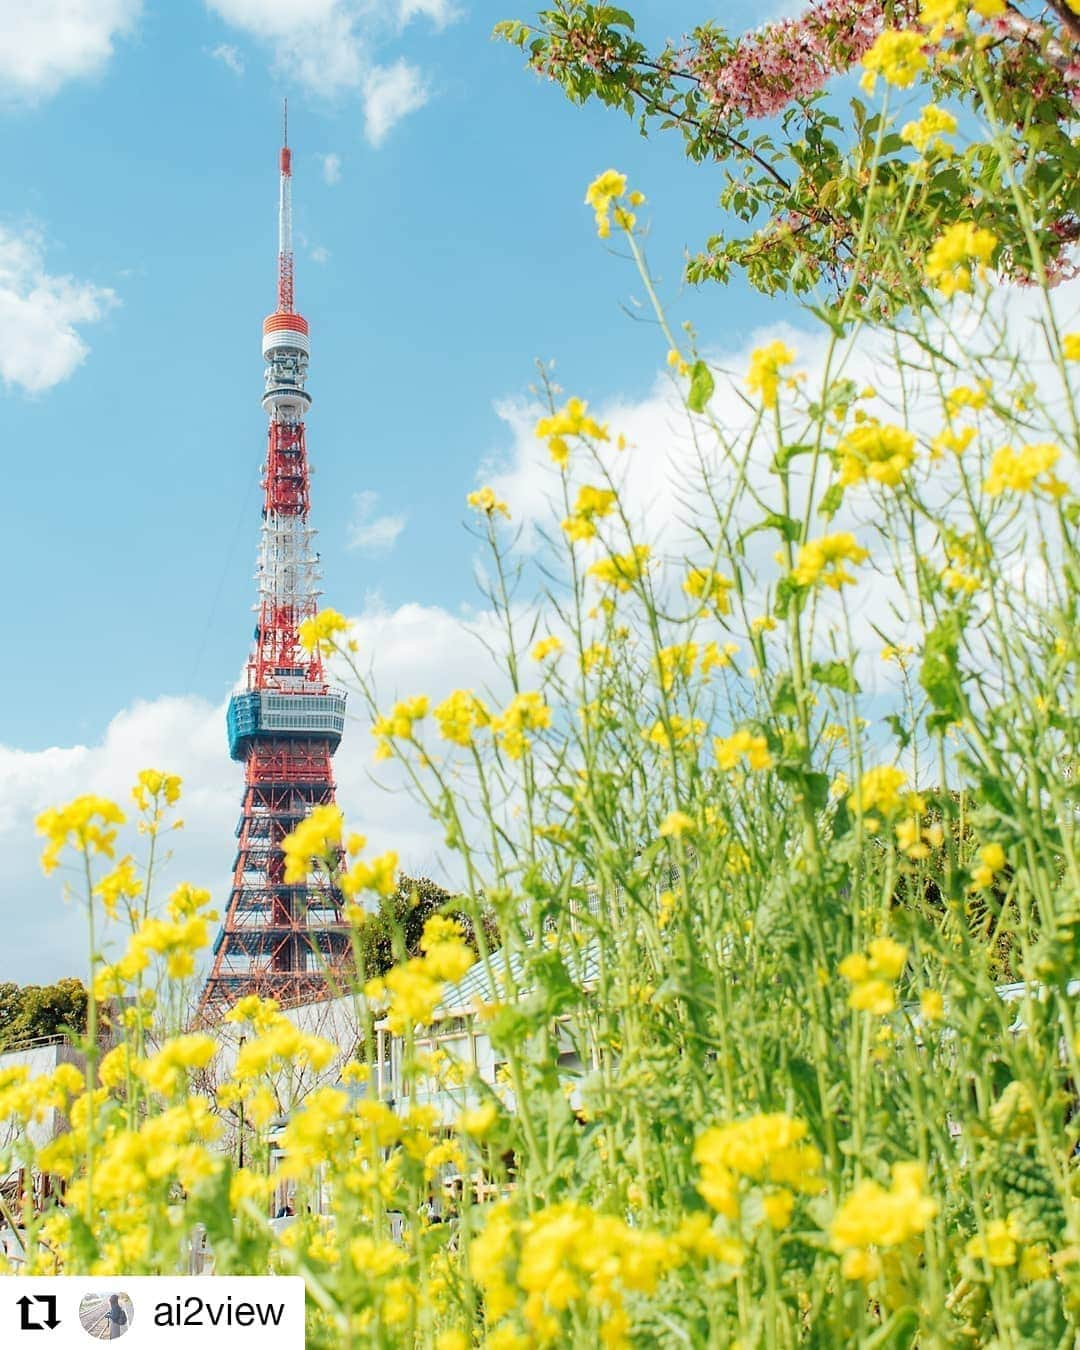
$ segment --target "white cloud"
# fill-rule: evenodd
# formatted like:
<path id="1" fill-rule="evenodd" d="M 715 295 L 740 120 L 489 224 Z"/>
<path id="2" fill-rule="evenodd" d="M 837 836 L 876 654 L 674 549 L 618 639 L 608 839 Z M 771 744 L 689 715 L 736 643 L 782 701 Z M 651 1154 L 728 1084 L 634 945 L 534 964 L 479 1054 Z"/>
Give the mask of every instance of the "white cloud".
<path id="1" fill-rule="evenodd" d="M 430 91 L 417 68 L 401 57 L 385 65 L 378 58 L 384 44 L 414 18 L 424 16 L 441 28 L 458 16 L 450 0 L 308 0 L 301 6 L 293 0 L 205 0 L 210 9 L 229 24 L 268 47 L 276 70 L 300 82 L 311 92 L 324 97 L 358 94 L 363 106 L 366 138 L 374 147 L 382 144 L 394 124 L 429 101 Z"/>
<path id="2" fill-rule="evenodd" d="M 45 271 L 43 241 L 36 231 L 28 228 L 20 234 L 0 226 L 0 378 L 7 386 L 16 385 L 30 393 L 40 393 L 70 376 L 85 358 L 89 349 L 77 326 L 98 320 L 119 301 L 113 291 L 67 276 L 53 275 Z"/>
<path id="3" fill-rule="evenodd" d="M 54 94 L 66 81 L 99 73 L 111 57 L 115 39 L 129 33 L 141 11 L 143 0 L 5 0 L 0 6 L 0 100 L 32 100 Z"/>
<path id="4" fill-rule="evenodd" d="M 172 855 L 160 875 L 158 898 L 182 880 L 209 888 L 220 911 L 227 903 L 243 787 L 243 769 L 228 759 L 223 707 L 195 697 L 165 697 L 137 703 L 115 715 L 98 743 L 31 752 L 0 746 L 0 844 L 5 859 L 0 904 L 8 969 L 24 982 L 43 981 L 87 971 L 86 940 L 81 903 L 63 899 L 65 881 L 81 896 L 78 871 L 43 876 L 39 863 L 42 840 L 33 833 L 38 812 L 87 792 L 103 795 L 130 806 L 129 790 L 139 769 L 152 766 L 183 775 L 183 797 L 178 809 L 186 828 L 168 837 Z M 353 622 L 362 664 L 371 661 L 381 704 L 422 691 L 437 702 L 456 687 L 486 688 L 491 684 L 492 664 L 482 640 L 497 645 L 498 624 L 490 613 L 480 613 L 468 624 L 440 607 L 411 604 L 392 611 L 373 603 Z M 425 873 L 447 884 L 457 884 L 457 861 L 445 851 L 441 831 L 403 790 L 403 774 L 394 760 L 378 767 L 378 782 L 372 778 L 374 740 L 360 699 L 351 697 L 346 731 L 334 761 L 337 796 L 350 826 L 368 837 L 370 852 L 397 851 L 404 870 Z M 128 823 L 118 842 L 118 856 L 129 851 L 141 860 L 145 842 Z M 106 934 L 112 951 L 118 937 Z"/>
<path id="5" fill-rule="evenodd" d="M 399 20 L 403 27 L 415 18 L 421 16 L 428 18 L 439 28 L 445 27 L 460 16 L 460 12 L 450 0 L 399 0 Z"/>
<path id="6" fill-rule="evenodd" d="M 391 66 L 375 66 L 368 74 L 364 82 L 363 99 L 366 139 L 376 148 L 381 145 L 394 125 L 410 113 L 422 107 L 429 100 L 429 91 L 419 70 L 400 57 Z"/>
<path id="7" fill-rule="evenodd" d="M 320 156 L 324 181 L 331 186 L 335 185 L 341 180 L 341 157 L 337 154 L 332 152 Z"/>
<path id="8" fill-rule="evenodd" d="M 353 494 L 353 516 L 348 528 L 347 548 L 371 554 L 389 552 L 407 523 L 404 515 L 389 515 L 377 516 L 375 512 L 379 496 L 369 489 Z"/>
<path id="9" fill-rule="evenodd" d="M 243 58 L 238 48 L 231 44 L 223 43 L 216 46 L 212 51 L 211 56 L 220 61 L 237 76 L 242 76 L 246 70 Z"/>

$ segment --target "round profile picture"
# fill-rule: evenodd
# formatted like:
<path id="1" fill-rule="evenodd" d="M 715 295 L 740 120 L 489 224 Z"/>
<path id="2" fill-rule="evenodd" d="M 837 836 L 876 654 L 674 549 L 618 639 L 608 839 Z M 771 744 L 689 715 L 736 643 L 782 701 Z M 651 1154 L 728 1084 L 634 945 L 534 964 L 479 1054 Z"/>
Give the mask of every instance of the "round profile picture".
<path id="1" fill-rule="evenodd" d="M 134 1313 L 133 1302 L 128 1294 L 112 1292 L 103 1294 L 91 1293 L 84 1296 L 80 1304 L 79 1313 L 81 1325 L 90 1337 L 104 1341 L 118 1339 L 126 1334 L 131 1325 Z"/>

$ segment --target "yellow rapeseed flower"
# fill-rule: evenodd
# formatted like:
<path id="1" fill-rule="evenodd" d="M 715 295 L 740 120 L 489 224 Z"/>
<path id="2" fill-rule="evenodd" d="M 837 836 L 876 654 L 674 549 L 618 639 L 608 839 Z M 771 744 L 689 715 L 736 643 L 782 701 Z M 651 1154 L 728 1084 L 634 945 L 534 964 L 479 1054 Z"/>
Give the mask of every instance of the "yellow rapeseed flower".
<path id="1" fill-rule="evenodd" d="M 710 608 L 718 615 L 728 615 L 731 608 L 728 592 L 733 588 L 734 582 L 712 568 L 691 568 L 683 583 L 683 590 L 692 598 L 701 601 L 703 606 Z"/>
<path id="2" fill-rule="evenodd" d="M 878 36 L 873 45 L 862 58 L 864 73 L 860 82 L 862 90 L 873 93 L 879 75 L 896 88 L 909 88 L 921 72 L 927 69 L 929 62 L 925 51 L 926 39 L 919 32 L 904 32 L 888 29 Z"/>
<path id="3" fill-rule="evenodd" d="M 957 130 L 957 120 L 952 114 L 934 104 L 930 104 L 924 107 L 918 120 L 906 123 L 900 132 L 902 140 L 910 144 L 922 154 L 938 154 L 947 157 L 953 153 L 953 146 L 945 137 Z"/>
<path id="4" fill-rule="evenodd" d="M 669 837 L 679 839 L 686 835 L 693 834 L 696 829 L 696 823 L 692 817 L 681 811 L 673 811 L 667 815 L 660 825 L 658 833 L 662 837 Z"/>
<path id="5" fill-rule="evenodd" d="M 546 440 L 551 458 L 560 468 L 565 468 L 569 460 L 569 448 L 567 437 L 587 437 L 599 441 L 607 441 L 609 437 L 608 428 L 587 414 L 588 404 L 579 398 L 571 397 L 563 408 L 538 420 L 535 427 L 535 434 L 538 438 Z"/>
<path id="6" fill-rule="evenodd" d="M 552 656 L 557 657 L 564 650 L 564 645 L 561 639 L 554 635 L 550 635 L 535 642 L 530 654 L 533 660 L 541 662 Z"/>
<path id="7" fill-rule="evenodd" d="M 927 255 L 925 270 L 927 280 L 933 284 L 948 298 L 958 292 L 970 292 L 972 288 L 971 264 L 976 262 L 981 272 L 990 260 L 998 244 L 998 238 L 991 231 L 979 228 L 968 220 L 950 225 L 937 239 Z"/>
<path id="8" fill-rule="evenodd" d="M 985 1235 L 975 1235 L 966 1245 L 966 1254 L 972 1258 L 985 1261 L 989 1266 L 1000 1268 L 1016 1265 L 1018 1253 L 1018 1241 L 1021 1236 L 1021 1231 L 1015 1218 L 1011 1215 L 1007 1220 L 993 1219 L 986 1225 Z"/>
<path id="9" fill-rule="evenodd" d="M 616 492 L 586 485 L 580 488 L 571 516 L 562 522 L 562 528 L 572 542 L 587 540 L 596 536 L 595 520 L 608 516 L 617 501 Z"/>
<path id="10" fill-rule="evenodd" d="M 516 693 L 505 710 L 491 719 L 492 731 L 504 753 L 514 759 L 520 759 L 531 744 L 525 733 L 550 727 L 552 714 L 551 709 L 537 690 Z"/>
<path id="11" fill-rule="evenodd" d="M 286 884 L 295 884 L 305 881 L 314 864 L 320 862 L 331 869 L 338 861 L 342 844 L 344 818 L 340 807 L 329 804 L 315 806 L 307 817 L 299 823 L 295 829 L 283 839 L 281 847 L 285 857 L 284 880 Z"/>
<path id="12" fill-rule="evenodd" d="M 714 738 L 713 746 L 718 768 L 726 772 L 737 768 L 744 758 L 750 770 L 764 770 L 772 766 L 773 762 L 766 737 L 743 728 L 725 738 Z"/>
<path id="13" fill-rule="evenodd" d="M 841 441 L 838 448 L 840 456 L 840 480 L 843 485 L 857 484 L 868 478 L 885 486 L 899 487 L 905 473 L 914 461 L 916 440 L 914 434 L 900 427 L 879 423 L 875 418 L 852 429 Z"/>
<path id="14" fill-rule="evenodd" d="M 1063 335 L 1061 342 L 1063 358 L 1067 361 L 1080 361 L 1080 331 Z"/>
<path id="15" fill-rule="evenodd" d="M 309 653 L 317 650 L 324 654 L 329 654 L 337 648 L 337 634 L 348 633 L 348 620 L 336 610 L 327 607 L 312 617 L 301 622 L 297 629 L 297 637 L 302 648 Z"/>
<path id="16" fill-rule="evenodd" d="M 844 565 L 848 561 L 858 565 L 869 557 L 868 551 L 859 545 L 851 533 L 843 532 L 820 537 L 801 546 L 792 577 L 798 586 L 807 587 L 821 584 L 835 590 L 846 584 L 855 584 L 855 578 Z"/>
<path id="17" fill-rule="evenodd" d="M 983 485 L 988 496 L 997 496 L 1009 491 L 1022 493 L 1041 491 L 1052 497 L 1060 497 L 1067 491 L 1066 486 L 1051 471 L 1060 458 L 1060 448 L 1052 443 L 1025 444 L 1017 453 L 1011 446 L 1004 446 L 995 452 L 988 476 Z"/>
<path id="18" fill-rule="evenodd" d="M 62 807 L 49 809 L 39 814 L 35 822 L 36 831 L 46 837 L 47 842 L 41 856 L 42 868 L 47 875 L 59 865 L 59 857 L 64 848 L 70 846 L 78 853 L 95 854 L 113 859 L 117 827 L 125 821 L 123 813 L 114 801 L 95 795 L 83 795 Z"/>
<path id="19" fill-rule="evenodd" d="M 786 344 L 778 339 L 763 346 L 754 350 L 751 355 L 750 366 L 745 382 L 751 393 L 759 393 L 766 409 L 776 408 L 783 368 L 794 361 L 796 353 Z"/>
<path id="20" fill-rule="evenodd" d="M 506 503 L 496 497 L 494 490 L 489 485 L 467 494 L 467 505 L 489 517 L 496 513 L 502 514 L 506 519 L 510 519 L 510 513 Z"/>
<path id="21" fill-rule="evenodd" d="M 490 722 L 490 713 L 482 701 L 470 690 L 458 690 L 454 691 L 434 709 L 434 716 L 439 725 L 439 733 L 443 739 L 462 746 L 471 744 L 476 730 L 487 726 Z"/>
<path id="22" fill-rule="evenodd" d="M 615 554 L 597 561 L 587 569 L 587 575 L 595 578 L 603 585 L 612 587 L 621 592 L 629 590 L 633 582 L 640 580 L 646 573 L 652 551 L 648 545 L 638 545 L 633 548 L 632 552 L 625 554 Z"/>
<path id="23" fill-rule="evenodd" d="M 938 1210 L 937 1202 L 926 1194 L 925 1172 L 919 1163 L 906 1162 L 892 1165 L 892 1185 L 887 1189 L 872 1180 L 862 1180 L 838 1209 L 829 1227 L 830 1244 L 834 1251 L 844 1256 L 844 1274 L 849 1278 L 864 1278 L 868 1268 L 861 1263 L 849 1262 L 848 1257 L 873 1249 L 899 1246 L 922 1232 Z"/>

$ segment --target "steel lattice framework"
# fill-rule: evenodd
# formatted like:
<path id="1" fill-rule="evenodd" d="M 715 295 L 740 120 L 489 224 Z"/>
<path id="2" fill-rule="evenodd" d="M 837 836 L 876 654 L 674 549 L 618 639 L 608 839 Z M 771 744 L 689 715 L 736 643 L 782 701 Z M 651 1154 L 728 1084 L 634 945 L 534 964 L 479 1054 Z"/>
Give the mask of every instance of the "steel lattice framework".
<path id="1" fill-rule="evenodd" d="M 320 653 L 306 653 L 298 642 L 298 626 L 318 611 L 317 562 L 309 520 L 309 479 L 304 418 L 312 400 L 305 388 L 310 347 L 307 321 L 294 308 L 291 210 L 291 158 L 286 140 L 280 152 L 279 239 L 277 309 L 263 324 L 262 352 L 266 363 L 262 404 L 269 417 L 262 528 L 257 571 L 257 620 L 244 691 L 231 697 L 226 725 L 231 757 L 245 764 L 245 784 L 229 903 L 215 944 L 213 966 L 201 995 L 200 1019 L 213 1022 L 239 998 L 251 993 L 274 997 L 285 1007 L 327 996 L 332 977 L 348 968 L 350 945 L 339 893 L 325 877 L 313 874 L 299 884 L 285 883 L 282 839 L 316 806 L 334 802 L 335 792 L 331 761 L 344 727 L 345 695 L 328 684 Z"/>

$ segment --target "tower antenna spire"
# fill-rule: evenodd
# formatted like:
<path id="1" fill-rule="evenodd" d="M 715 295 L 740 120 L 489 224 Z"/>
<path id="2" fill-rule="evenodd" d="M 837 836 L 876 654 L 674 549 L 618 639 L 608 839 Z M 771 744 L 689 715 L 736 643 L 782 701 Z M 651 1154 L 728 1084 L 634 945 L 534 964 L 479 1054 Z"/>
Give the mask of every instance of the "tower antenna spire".
<path id="1" fill-rule="evenodd" d="M 283 109 L 283 142 L 280 153 L 278 283 L 278 313 L 294 313 L 294 267 L 292 237 L 291 155 L 287 140 L 287 99 L 285 99 Z"/>
<path id="2" fill-rule="evenodd" d="M 287 96 L 283 98 L 283 146 L 288 147 L 288 117 Z"/>

